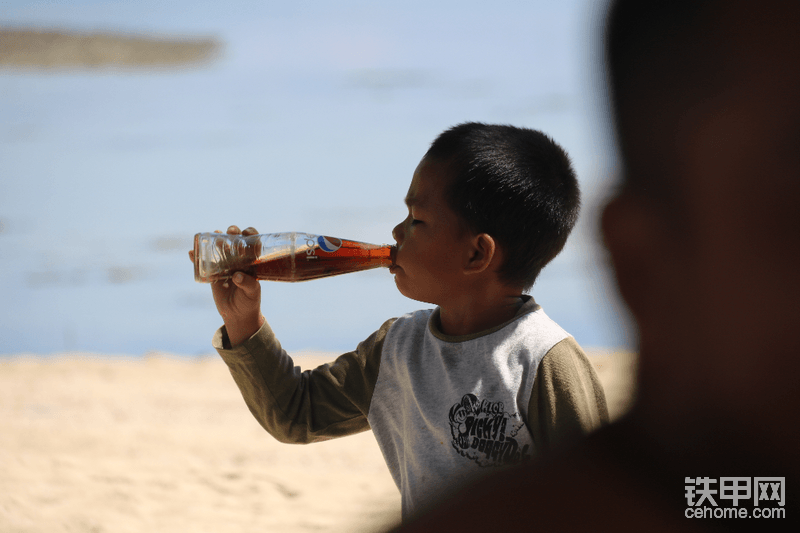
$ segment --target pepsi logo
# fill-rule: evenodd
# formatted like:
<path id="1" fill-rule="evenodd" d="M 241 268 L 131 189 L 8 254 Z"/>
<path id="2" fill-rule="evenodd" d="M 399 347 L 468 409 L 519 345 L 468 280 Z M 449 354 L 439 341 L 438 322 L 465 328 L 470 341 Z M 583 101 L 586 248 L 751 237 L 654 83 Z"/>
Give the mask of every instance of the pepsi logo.
<path id="1" fill-rule="evenodd" d="M 341 239 L 331 237 L 319 236 L 317 240 L 320 248 L 324 251 L 329 253 L 334 252 L 339 249 L 342 245 Z"/>

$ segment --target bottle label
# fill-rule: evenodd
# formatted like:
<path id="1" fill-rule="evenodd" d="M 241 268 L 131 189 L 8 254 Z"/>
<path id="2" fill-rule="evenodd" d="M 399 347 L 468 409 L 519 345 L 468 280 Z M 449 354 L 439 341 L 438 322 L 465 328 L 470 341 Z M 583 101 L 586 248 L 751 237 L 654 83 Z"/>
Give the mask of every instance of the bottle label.
<path id="1" fill-rule="evenodd" d="M 321 236 L 319 236 L 317 240 L 320 248 L 324 251 L 330 253 L 334 252 L 339 249 L 342 245 L 342 240 L 337 238 Z"/>

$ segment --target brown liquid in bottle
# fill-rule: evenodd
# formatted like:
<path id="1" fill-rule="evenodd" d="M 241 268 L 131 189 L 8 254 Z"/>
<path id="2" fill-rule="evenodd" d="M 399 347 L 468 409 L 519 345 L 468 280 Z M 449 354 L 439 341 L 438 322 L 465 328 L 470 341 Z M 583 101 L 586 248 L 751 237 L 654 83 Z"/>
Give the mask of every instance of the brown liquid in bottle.
<path id="1" fill-rule="evenodd" d="M 284 281 L 292 282 L 303 281 L 381 267 L 388 267 L 392 265 L 393 247 L 387 245 L 383 246 L 371 245 L 352 241 L 342 240 L 341 247 L 334 251 L 328 253 L 318 246 L 305 251 L 301 251 L 293 257 L 289 255 L 256 262 L 249 273 L 261 280 Z"/>

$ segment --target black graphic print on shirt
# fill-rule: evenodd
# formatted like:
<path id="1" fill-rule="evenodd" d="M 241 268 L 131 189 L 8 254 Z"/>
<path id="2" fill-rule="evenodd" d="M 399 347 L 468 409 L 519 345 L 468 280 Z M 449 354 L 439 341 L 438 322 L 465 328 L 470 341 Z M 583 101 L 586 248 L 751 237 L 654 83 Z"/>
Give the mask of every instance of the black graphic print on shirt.
<path id="1" fill-rule="evenodd" d="M 450 408 L 449 417 L 453 447 L 463 456 L 474 461 L 483 467 L 514 465 L 531 458 L 529 444 L 524 444 L 521 448 L 516 437 L 525 430 L 525 424 L 518 413 L 505 413 L 503 402 L 492 402 L 485 399 L 479 400 L 475 394 L 465 394 L 461 401 Z"/>

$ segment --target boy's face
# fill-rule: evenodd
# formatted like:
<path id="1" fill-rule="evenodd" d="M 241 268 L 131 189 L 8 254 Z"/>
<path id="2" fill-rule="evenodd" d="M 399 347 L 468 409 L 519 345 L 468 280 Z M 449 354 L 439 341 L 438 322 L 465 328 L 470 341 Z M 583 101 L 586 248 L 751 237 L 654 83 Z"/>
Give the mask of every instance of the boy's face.
<path id="1" fill-rule="evenodd" d="M 397 287 L 402 294 L 413 299 L 442 306 L 460 296 L 464 289 L 464 267 L 469 256 L 469 244 L 471 233 L 465 229 L 462 221 L 451 209 L 446 199 L 446 190 L 450 180 L 446 166 L 438 161 L 423 158 L 415 171 L 405 200 L 409 213 L 406 219 L 394 228 L 393 236 L 397 243 L 396 266 L 392 269 Z"/>

